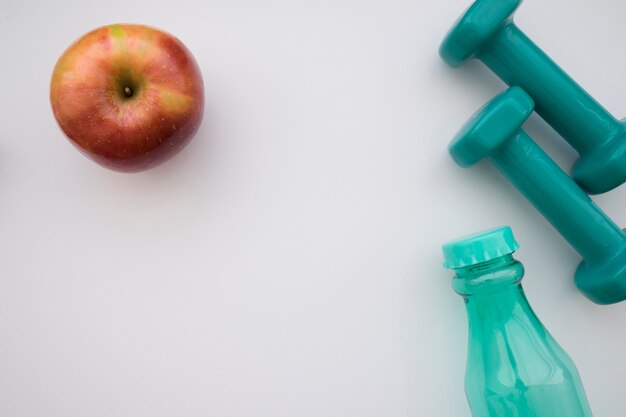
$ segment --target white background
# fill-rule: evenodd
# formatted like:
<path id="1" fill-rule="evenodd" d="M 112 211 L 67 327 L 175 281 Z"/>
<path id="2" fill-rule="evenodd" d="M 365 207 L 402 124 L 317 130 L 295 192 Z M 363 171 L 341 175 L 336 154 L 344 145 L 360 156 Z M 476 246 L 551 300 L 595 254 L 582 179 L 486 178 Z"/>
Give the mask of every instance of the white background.
<path id="1" fill-rule="evenodd" d="M 469 4 L 469 0 L 193 0 L 157 1 L 1 0 L 0 15 L 0 417 L 339 417 L 470 416 L 463 390 L 467 330 L 463 302 L 450 288 L 451 273 L 441 267 L 440 245 L 449 239 L 494 226 L 511 224 L 522 247 L 517 256 L 526 265 L 525 289 L 539 317 L 578 364 L 595 417 L 625 416 L 626 304 L 599 307 L 584 299 L 571 280 L 580 257 L 487 162 L 467 171 L 457 168 L 446 153 L 447 144 L 471 113 L 505 86 L 478 61 L 453 71 L 440 60 L 436 51 L 446 31 Z M 55 61 L 73 40 L 99 25 L 131 21 L 156 26 L 175 34 L 192 50 L 203 72 L 208 103 L 204 122 L 194 141 L 173 160 L 151 171 L 130 176 L 105 170 L 80 155 L 62 135 L 53 118 L 48 101 L 49 80 Z M 527 0 L 515 19 L 522 29 L 616 116 L 626 115 L 623 50 L 626 8 L 624 0 Z M 577 156 L 543 121 L 533 116 L 526 130 L 568 170 Z M 594 198 L 618 224 L 626 225 L 626 187 Z"/>

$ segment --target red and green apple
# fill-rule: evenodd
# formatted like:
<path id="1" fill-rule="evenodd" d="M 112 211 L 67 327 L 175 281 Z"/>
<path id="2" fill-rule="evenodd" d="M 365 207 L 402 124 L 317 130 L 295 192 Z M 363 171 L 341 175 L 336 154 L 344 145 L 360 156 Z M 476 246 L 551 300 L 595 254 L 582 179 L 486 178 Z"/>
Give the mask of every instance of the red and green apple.
<path id="1" fill-rule="evenodd" d="M 181 41 L 166 32 L 144 25 L 116 24 L 95 29 L 79 39 L 68 48 L 59 59 L 53 71 L 50 90 L 50 101 L 55 118 L 68 139 L 84 154 L 96 162 L 110 169 L 126 172 L 136 172 L 153 167 L 169 159 L 187 145 L 198 129 L 203 117 L 204 95 L 202 76 L 194 57 Z"/>

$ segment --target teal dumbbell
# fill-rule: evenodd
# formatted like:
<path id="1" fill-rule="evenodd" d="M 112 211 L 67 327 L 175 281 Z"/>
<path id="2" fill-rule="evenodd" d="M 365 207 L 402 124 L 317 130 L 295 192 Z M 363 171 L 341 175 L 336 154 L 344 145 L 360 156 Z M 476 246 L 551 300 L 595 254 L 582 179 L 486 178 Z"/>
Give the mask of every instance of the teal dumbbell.
<path id="1" fill-rule="evenodd" d="M 584 258 L 575 274 L 575 281 L 579 289 L 590 299 L 599 304 L 615 303 L 626 299 L 626 235 L 556 163 L 522 130 L 521 126 L 533 112 L 534 101 L 522 88 L 513 87 L 491 101 L 470 119 L 457 135 L 448 149 L 453 158 L 461 167 L 468 167 L 487 157 L 491 159 L 500 172 L 524 195 Z"/>
<path id="2" fill-rule="evenodd" d="M 512 16 L 523 0 L 477 0 L 466 12 L 448 34 L 440 48 L 440 55 L 450 66 L 457 67 L 474 58 L 478 58 L 510 86 L 521 86 L 535 100 L 537 113 L 579 152 L 580 158 L 572 169 L 572 177 L 588 192 L 594 194 L 608 191 L 626 182 L 626 127 L 624 123 L 616 119 L 557 65 L 514 24 Z"/>

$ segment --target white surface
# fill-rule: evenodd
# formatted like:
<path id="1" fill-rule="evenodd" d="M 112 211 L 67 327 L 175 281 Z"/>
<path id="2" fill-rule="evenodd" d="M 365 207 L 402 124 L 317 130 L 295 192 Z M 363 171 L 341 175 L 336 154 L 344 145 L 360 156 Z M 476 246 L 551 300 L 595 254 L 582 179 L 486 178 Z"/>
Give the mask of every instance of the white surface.
<path id="1" fill-rule="evenodd" d="M 548 328 L 577 362 L 596 417 L 624 416 L 626 304 L 598 307 L 576 292 L 571 276 L 580 258 L 516 191 L 486 163 L 464 172 L 446 154 L 447 142 L 481 104 L 504 88 L 502 83 L 478 62 L 457 70 L 447 68 L 436 55 L 440 40 L 470 0 L 201 0 L 151 1 L 3 0 L 0 10 L 1 101 L 0 184 L 0 417 L 174 417 L 383 417 L 428 416 L 470 417 L 463 390 L 467 324 L 462 300 L 450 290 L 450 273 L 441 268 L 440 243 L 494 225 L 511 224 L 522 246 L 517 256 L 527 267 L 525 286 L 531 303 Z M 49 78 L 56 59 L 74 39 L 95 27 L 116 21 L 150 24 L 174 33 L 193 51 L 203 71 L 208 102 L 204 124 L 194 141 L 171 162 L 138 176 L 110 173 L 84 158 L 63 138 L 53 119 L 48 101 Z M 626 2 L 619 0 L 526 0 L 517 15 L 517 23 L 581 84 L 618 117 L 626 114 L 623 47 Z M 533 117 L 526 129 L 563 165 L 569 168 L 576 154 L 539 119 Z M 595 198 L 617 223 L 626 226 L 626 187 Z"/>

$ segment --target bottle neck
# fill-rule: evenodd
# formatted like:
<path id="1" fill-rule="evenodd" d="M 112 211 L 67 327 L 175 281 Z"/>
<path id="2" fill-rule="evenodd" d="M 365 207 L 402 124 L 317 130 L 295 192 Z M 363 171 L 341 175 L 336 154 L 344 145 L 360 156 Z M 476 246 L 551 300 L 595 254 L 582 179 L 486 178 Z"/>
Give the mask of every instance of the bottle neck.
<path id="1" fill-rule="evenodd" d="M 453 282 L 453 289 L 464 298 L 469 316 L 479 318 L 481 322 L 503 320 L 512 315 L 522 312 L 534 316 L 528 303 L 521 285 L 521 280 L 524 274 L 524 267 L 509 254 L 489 261 L 457 269 Z"/>
<path id="2" fill-rule="evenodd" d="M 503 291 L 519 284 L 524 274 L 524 269 L 522 264 L 517 261 L 509 254 L 484 262 L 457 269 L 455 271 L 455 276 L 452 283 L 453 289 L 461 296 L 466 297 L 491 294 Z"/>

